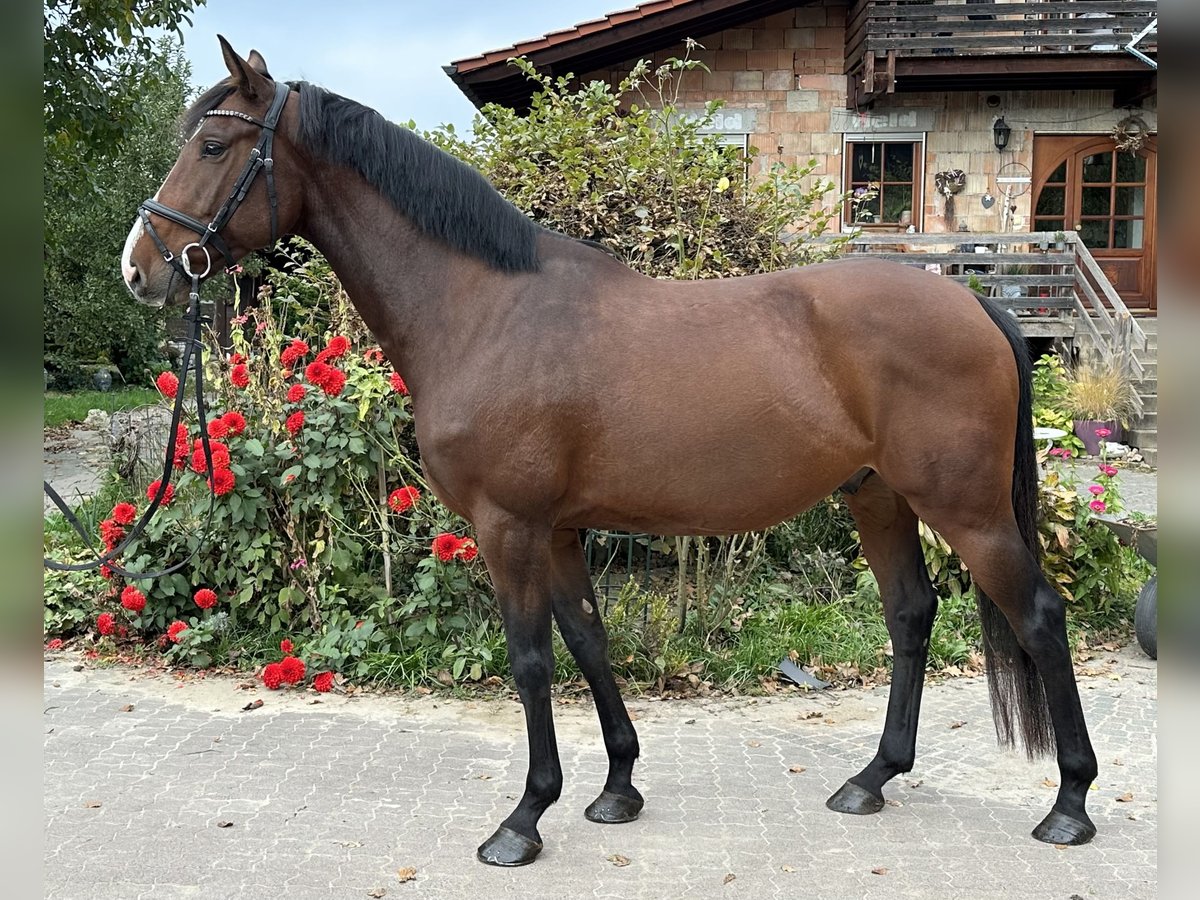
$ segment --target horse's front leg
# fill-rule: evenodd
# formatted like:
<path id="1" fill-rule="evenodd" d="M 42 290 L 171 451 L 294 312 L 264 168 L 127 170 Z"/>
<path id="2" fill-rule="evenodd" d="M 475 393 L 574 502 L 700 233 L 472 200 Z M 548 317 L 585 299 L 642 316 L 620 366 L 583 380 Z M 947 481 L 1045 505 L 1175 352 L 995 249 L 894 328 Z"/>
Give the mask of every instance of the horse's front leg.
<path id="1" fill-rule="evenodd" d="M 542 839 L 537 827 L 540 817 L 560 796 L 563 782 L 552 716 L 550 692 L 554 666 L 551 638 L 552 599 L 549 530 L 531 527 L 507 519 L 478 526 L 478 539 L 500 606 L 506 634 L 509 661 L 525 713 L 529 746 L 529 766 L 524 793 L 515 809 L 490 838 L 477 849 L 479 860 L 498 867 L 530 864 L 542 849 Z"/>
<path id="2" fill-rule="evenodd" d="M 639 754 L 638 738 L 614 677 L 608 653 L 608 643 L 582 546 L 575 530 L 560 530 L 554 534 L 553 553 L 554 592 L 553 609 L 560 632 L 591 688 L 609 759 L 609 769 L 603 792 L 586 808 L 585 815 L 590 821 L 608 824 L 629 822 L 637 818 L 644 804 L 643 797 L 631 782 L 633 766 Z"/>

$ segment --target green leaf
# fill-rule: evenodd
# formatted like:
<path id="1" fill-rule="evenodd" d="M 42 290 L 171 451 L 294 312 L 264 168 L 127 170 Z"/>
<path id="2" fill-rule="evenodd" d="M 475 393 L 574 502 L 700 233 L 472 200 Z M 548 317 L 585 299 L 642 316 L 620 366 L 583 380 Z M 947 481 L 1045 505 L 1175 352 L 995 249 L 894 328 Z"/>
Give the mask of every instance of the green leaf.
<path id="1" fill-rule="evenodd" d="M 251 455 L 257 458 L 261 458 L 265 454 L 265 449 L 261 441 L 256 438 L 250 438 L 244 442 L 244 449 Z"/>

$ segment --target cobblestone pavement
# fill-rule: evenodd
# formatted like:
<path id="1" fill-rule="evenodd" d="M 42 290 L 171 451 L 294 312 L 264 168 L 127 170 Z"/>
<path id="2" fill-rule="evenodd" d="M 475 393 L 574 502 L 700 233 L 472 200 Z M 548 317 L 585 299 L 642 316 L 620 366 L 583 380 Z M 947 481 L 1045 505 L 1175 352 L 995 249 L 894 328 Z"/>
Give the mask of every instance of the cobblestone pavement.
<path id="1" fill-rule="evenodd" d="M 954 679 L 927 687 L 916 769 L 884 789 L 890 804 L 877 816 L 848 817 L 825 810 L 823 800 L 871 757 L 882 723 L 887 688 L 755 699 L 661 702 L 630 699 L 644 754 L 634 774 L 648 804 L 636 823 L 604 827 L 586 821 L 581 813 L 602 785 L 606 761 L 590 702 L 558 700 L 555 712 L 566 783 L 563 798 L 541 820 L 546 847 L 535 865 L 510 871 L 476 863 L 474 849 L 510 810 L 524 780 L 526 755 L 520 705 L 511 699 L 455 700 L 434 696 L 360 694 L 354 697 L 247 690 L 228 678 L 180 680 L 130 669 L 83 666 L 75 655 L 49 656 L 45 665 L 44 896 L 66 900 L 225 898 L 499 897 L 740 898 L 1153 898 L 1157 883 L 1156 665 L 1131 647 L 1081 664 L 1082 696 L 1101 770 L 1089 807 L 1100 834 L 1086 847 L 1057 848 L 1032 841 L 1028 833 L 1053 802 L 1056 766 L 996 748 L 983 679 Z M 417 870 L 406 884 L 396 873 L 406 866 Z M 260 697 L 265 705 L 246 713 L 239 708 Z"/>

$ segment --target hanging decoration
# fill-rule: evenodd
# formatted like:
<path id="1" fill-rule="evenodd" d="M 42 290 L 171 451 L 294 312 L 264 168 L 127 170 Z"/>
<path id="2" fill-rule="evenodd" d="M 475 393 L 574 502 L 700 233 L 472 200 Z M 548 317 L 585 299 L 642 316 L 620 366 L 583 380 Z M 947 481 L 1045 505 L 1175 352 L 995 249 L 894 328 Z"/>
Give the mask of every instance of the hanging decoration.
<path id="1" fill-rule="evenodd" d="M 936 173 L 934 177 L 935 189 L 945 197 L 944 214 L 944 220 L 948 227 L 953 224 L 954 216 L 954 196 L 962 190 L 965 185 L 966 176 L 963 170 L 955 169 Z"/>
<path id="2" fill-rule="evenodd" d="M 1149 129 L 1148 125 L 1143 118 L 1135 114 L 1130 114 L 1114 125 L 1110 133 L 1116 146 L 1116 151 L 1127 151 L 1134 155 L 1142 148 Z"/>

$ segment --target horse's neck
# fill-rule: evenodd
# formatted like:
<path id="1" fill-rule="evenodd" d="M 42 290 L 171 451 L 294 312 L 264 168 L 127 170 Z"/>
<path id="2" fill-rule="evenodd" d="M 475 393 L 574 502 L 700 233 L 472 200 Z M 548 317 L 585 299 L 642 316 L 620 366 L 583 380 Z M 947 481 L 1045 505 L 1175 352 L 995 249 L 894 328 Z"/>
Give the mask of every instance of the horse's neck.
<path id="1" fill-rule="evenodd" d="M 313 179 L 321 186 L 314 189 L 300 233 L 324 254 L 365 322 L 415 393 L 424 377 L 438 377 L 439 370 L 452 362 L 451 337 L 458 332 L 465 305 L 459 300 L 469 284 L 477 285 L 485 266 L 423 233 L 357 176 L 340 169 L 327 178 Z"/>

